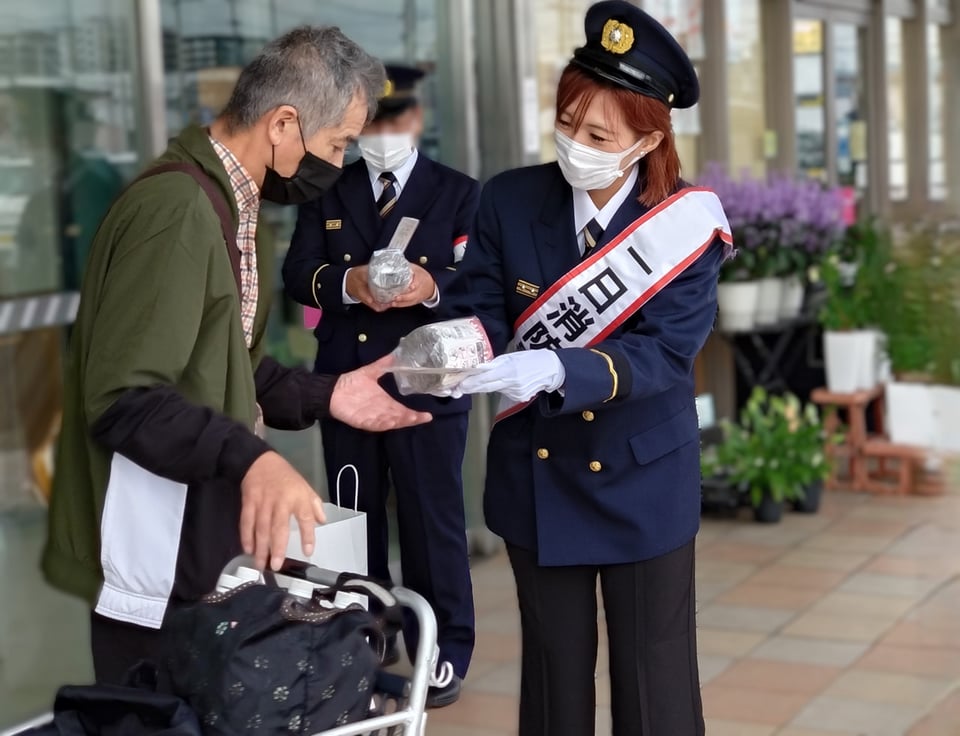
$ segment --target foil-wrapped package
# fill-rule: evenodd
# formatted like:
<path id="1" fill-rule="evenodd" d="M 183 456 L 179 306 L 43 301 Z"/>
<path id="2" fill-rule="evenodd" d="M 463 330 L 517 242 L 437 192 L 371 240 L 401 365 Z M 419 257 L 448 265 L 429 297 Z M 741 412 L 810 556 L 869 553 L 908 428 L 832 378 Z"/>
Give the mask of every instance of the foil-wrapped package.
<path id="1" fill-rule="evenodd" d="M 368 265 L 368 282 L 371 293 L 375 300 L 385 305 L 407 291 L 412 281 L 413 276 L 410 264 L 406 259 L 402 250 L 387 248 L 373 252 Z"/>
<path id="2" fill-rule="evenodd" d="M 420 394 L 443 395 L 458 384 L 470 370 L 489 361 L 494 357 L 490 341 L 479 319 L 474 317 L 449 320 L 421 326 L 402 338 L 393 353 L 394 359 L 392 368 L 401 395 Z"/>

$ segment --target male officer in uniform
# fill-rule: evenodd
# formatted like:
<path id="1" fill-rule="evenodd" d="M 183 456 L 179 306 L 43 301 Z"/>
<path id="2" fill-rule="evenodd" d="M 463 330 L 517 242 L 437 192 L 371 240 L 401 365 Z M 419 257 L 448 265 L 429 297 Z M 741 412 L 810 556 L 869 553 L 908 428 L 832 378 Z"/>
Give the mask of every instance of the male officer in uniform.
<path id="1" fill-rule="evenodd" d="M 323 310 L 315 332 L 319 345 L 315 366 L 317 372 L 345 371 L 387 354 L 412 330 L 433 320 L 464 251 L 478 203 L 478 182 L 429 159 L 415 147 L 423 128 L 423 112 L 414 93 L 421 70 L 388 65 L 387 95 L 381 100 L 375 119 L 363 129 L 357 143 L 364 158 L 346 167 L 342 177 L 326 197 L 302 207 L 283 270 L 286 289 L 299 303 Z M 412 429 L 376 434 L 357 430 L 335 420 L 321 422 L 328 482 L 334 488 L 339 470 L 348 464 L 358 468 L 360 509 L 367 513 L 369 574 L 388 580 L 388 525 L 386 507 L 390 484 L 395 488 L 403 584 L 424 595 L 437 615 L 441 666 L 428 698 L 428 706 L 439 707 L 457 701 L 474 645 L 474 613 L 466 542 L 461 470 L 467 433 L 469 404 L 465 400 L 421 396 L 399 397 L 392 377 L 383 380 L 389 391 L 408 406 L 433 413 L 433 423 Z M 373 252 L 386 247 L 403 216 L 420 220 L 405 253 L 414 275 L 409 290 L 386 305 L 376 301 L 368 288 L 367 264 Z M 404 634 L 410 652 L 415 644 L 415 632 Z"/>

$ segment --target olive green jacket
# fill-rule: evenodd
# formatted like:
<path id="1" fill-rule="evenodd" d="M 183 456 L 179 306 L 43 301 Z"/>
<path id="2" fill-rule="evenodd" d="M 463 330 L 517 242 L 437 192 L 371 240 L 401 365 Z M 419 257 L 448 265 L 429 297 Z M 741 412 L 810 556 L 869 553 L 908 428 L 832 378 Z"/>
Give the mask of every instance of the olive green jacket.
<path id="1" fill-rule="evenodd" d="M 103 579 L 100 558 L 100 526 L 112 453 L 93 439 L 90 427 L 129 389 L 170 386 L 192 404 L 209 408 L 251 428 L 255 421 L 257 399 L 254 372 L 260 360 L 273 280 L 273 249 L 264 232 L 257 235 L 259 298 L 252 348 L 247 349 L 241 324 L 237 286 L 217 216 L 207 196 L 188 174 L 169 172 L 136 181 L 124 191 L 106 215 L 92 245 L 66 367 L 63 423 L 58 446 L 49 520 L 49 534 L 41 565 L 47 580 L 59 589 L 94 600 Z M 227 174 L 204 129 L 191 127 L 182 132 L 155 163 L 190 162 L 200 166 L 220 187 L 237 220 L 237 207 Z"/>

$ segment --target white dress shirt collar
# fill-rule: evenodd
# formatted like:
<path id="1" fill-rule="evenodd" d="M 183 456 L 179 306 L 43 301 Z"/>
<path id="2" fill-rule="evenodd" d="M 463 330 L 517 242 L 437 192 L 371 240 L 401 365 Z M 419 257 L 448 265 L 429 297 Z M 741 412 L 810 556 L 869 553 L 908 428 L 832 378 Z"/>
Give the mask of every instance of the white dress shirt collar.
<path id="1" fill-rule="evenodd" d="M 607 203 L 602 208 L 598 209 L 586 190 L 573 188 L 574 219 L 575 231 L 582 242 L 581 232 L 591 219 L 596 219 L 598 224 L 605 230 L 615 214 L 629 195 L 637 196 L 636 185 L 638 178 L 638 166 L 634 165 L 626 175 L 626 181 Z"/>

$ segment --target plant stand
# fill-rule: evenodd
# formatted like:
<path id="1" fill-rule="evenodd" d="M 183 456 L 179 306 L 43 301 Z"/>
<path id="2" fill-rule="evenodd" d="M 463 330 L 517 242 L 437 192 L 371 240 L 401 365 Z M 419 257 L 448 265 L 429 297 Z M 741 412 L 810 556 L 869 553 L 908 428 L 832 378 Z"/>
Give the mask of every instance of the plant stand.
<path id="1" fill-rule="evenodd" d="M 812 352 L 811 343 L 817 336 L 818 325 L 811 315 L 805 314 L 792 319 L 784 320 L 775 324 L 758 325 L 748 330 L 729 330 L 721 329 L 719 333 L 729 344 L 734 357 L 736 367 L 739 375 L 747 386 L 761 386 L 771 392 L 782 392 L 790 389 L 788 378 L 797 366 L 805 360 L 809 363 L 809 357 Z M 740 340 L 748 341 L 752 351 L 745 351 Z M 769 343 L 764 337 L 772 338 Z"/>
<path id="2" fill-rule="evenodd" d="M 868 466 L 866 490 L 877 493 L 894 493 L 902 495 L 912 494 L 934 496 L 943 494 L 946 489 L 945 468 L 951 457 L 923 447 L 894 443 L 882 438 L 871 438 L 864 445 L 864 455 L 869 459 L 874 459 L 878 465 L 875 469 Z M 888 469 L 890 460 L 897 467 L 895 472 Z M 935 469 L 928 468 L 932 464 L 939 466 Z"/>
<path id="3" fill-rule="evenodd" d="M 827 412 L 824 418 L 824 427 L 828 436 L 836 434 L 840 426 L 840 411 L 846 411 L 848 428 L 842 443 L 838 445 L 827 443 L 824 448 L 825 455 L 831 459 L 831 470 L 824 487 L 829 490 L 868 491 L 868 459 L 865 453 L 865 447 L 868 440 L 867 425 L 867 409 L 874 402 L 875 420 L 878 431 L 883 431 L 883 386 L 879 385 L 871 389 L 847 393 L 835 393 L 823 388 L 813 390 L 810 400 L 819 405 L 836 410 Z M 886 473 L 885 458 L 878 458 L 882 473 Z M 846 472 L 844 476 L 840 475 L 841 466 L 845 466 Z"/>

